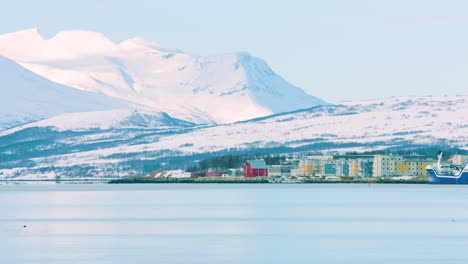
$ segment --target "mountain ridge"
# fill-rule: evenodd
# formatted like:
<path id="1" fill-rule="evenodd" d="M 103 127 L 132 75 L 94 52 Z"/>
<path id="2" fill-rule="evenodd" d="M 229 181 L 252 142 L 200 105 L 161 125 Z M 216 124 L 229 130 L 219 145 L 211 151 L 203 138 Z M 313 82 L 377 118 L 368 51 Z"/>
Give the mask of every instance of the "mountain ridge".
<path id="1" fill-rule="evenodd" d="M 67 172 L 77 170 L 80 174 L 86 167 L 106 171 L 111 168 L 129 167 L 127 170 L 118 169 L 120 176 L 128 176 L 132 173 L 146 174 L 145 168 L 164 169 L 185 168 L 203 157 L 241 153 L 266 153 L 277 154 L 317 152 L 331 153 L 359 152 L 377 150 L 409 150 L 428 146 L 468 148 L 468 117 L 466 113 L 468 106 L 468 96 L 451 96 L 449 97 L 404 97 L 327 106 L 320 106 L 237 123 L 211 126 L 177 127 L 172 128 L 162 127 L 105 127 L 101 129 L 91 128 L 87 130 L 77 129 L 55 129 L 50 119 L 45 127 L 36 123 L 0 136 L 0 159 L 5 161 L 0 167 L 0 173 L 7 175 L 18 170 L 30 175 L 48 167 L 51 160 L 55 162 L 55 167 Z M 64 124 L 59 121 L 55 121 L 58 127 Z"/>
<path id="2" fill-rule="evenodd" d="M 105 94 L 79 90 L 60 84 L 55 83 L 26 69 L 15 62 L 0 55 L 0 96 L 1 100 L 0 105 L 0 130 L 5 129 L 23 124 L 37 121 L 61 114 L 67 113 L 89 111 L 109 110 L 113 109 L 144 108 L 133 103 L 104 95 Z"/>
<path id="3" fill-rule="evenodd" d="M 100 33 L 85 31 L 68 31 L 60 32 L 50 39 L 44 39 L 37 30 L 27 30 L 0 36 L 0 54 L 14 60 L 28 69 L 50 80 L 82 90 L 98 92 L 163 111 L 176 118 L 185 119 L 195 112 L 199 116 L 208 117 L 219 123 L 229 123 L 276 113 L 310 107 L 327 103 L 306 93 L 301 89 L 291 84 L 272 71 L 265 61 L 244 52 L 202 57 L 191 56 L 179 50 L 139 38 L 129 39 L 116 44 Z M 77 40 L 87 39 L 86 44 Z"/>

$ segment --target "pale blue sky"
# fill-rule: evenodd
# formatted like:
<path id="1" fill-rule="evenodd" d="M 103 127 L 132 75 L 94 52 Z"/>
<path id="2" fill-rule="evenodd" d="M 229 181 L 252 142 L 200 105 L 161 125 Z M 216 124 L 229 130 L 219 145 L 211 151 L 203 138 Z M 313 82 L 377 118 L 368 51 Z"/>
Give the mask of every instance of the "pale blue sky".
<path id="1" fill-rule="evenodd" d="M 11 1 L 1 0 L 0 34 L 35 27 L 47 38 L 62 30 L 77 29 L 97 31 L 117 42 L 133 37 L 143 37 L 149 40 L 178 48 L 195 55 L 209 55 L 237 51 L 247 51 L 266 60 L 274 70 L 290 82 L 323 99 L 332 102 L 411 95 L 443 95 L 468 94 L 468 0 L 330 0 L 314 1 L 234 0 L 230 1 L 216 0 L 147 0 L 82 0 L 78 1 L 50 0 L 19 0 Z"/>

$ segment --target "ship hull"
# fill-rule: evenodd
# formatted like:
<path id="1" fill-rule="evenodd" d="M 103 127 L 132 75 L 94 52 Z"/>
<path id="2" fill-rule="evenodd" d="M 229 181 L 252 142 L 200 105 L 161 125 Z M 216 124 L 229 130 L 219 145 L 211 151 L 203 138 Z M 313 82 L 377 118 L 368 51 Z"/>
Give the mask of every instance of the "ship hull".
<path id="1" fill-rule="evenodd" d="M 462 184 L 468 184 L 468 163 L 464 168 L 459 174 L 460 175 L 440 175 L 433 169 L 427 169 L 428 172 L 430 176 L 429 181 L 429 182 L 436 183 L 441 183 Z"/>

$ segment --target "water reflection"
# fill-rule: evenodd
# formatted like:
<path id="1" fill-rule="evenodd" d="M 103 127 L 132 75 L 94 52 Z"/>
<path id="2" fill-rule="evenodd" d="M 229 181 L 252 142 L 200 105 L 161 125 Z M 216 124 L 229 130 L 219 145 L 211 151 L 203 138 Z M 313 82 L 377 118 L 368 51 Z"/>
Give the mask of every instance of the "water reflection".
<path id="1" fill-rule="evenodd" d="M 438 260 L 448 263 L 466 259 L 468 255 L 461 250 L 449 253 L 451 248 L 462 248 L 468 236 L 468 212 L 465 202 L 468 196 L 464 186 L 380 186 L 369 189 L 360 185 L 332 186 L 320 185 L 273 186 L 229 185 L 175 185 L 159 186 L 143 185 L 57 186 L 0 186 L 0 256 L 8 263 L 217 263 L 281 263 L 285 262 L 308 263 L 315 261 L 319 263 L 424 263 L 433 263 Z"/>

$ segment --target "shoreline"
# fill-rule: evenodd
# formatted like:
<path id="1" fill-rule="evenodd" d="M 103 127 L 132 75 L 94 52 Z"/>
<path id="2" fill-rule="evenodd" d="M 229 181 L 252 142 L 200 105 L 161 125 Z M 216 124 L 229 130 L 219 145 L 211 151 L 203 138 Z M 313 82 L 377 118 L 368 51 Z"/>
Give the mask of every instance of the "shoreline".
<path id="1" fill-rule="evenodd" d="M 136 177 L 129 178 L 91 179 L 59 179 L 61 180 L 51 179 L 1 179 L 0 183 L 54 183 L 89 183 L 112 184 L 262 184 L 285 185 L 318 184 L 363 184 L 367 185 L 382 184 L 408 184 L 417 185 L 421 184 L 432 185 L 448 185 L 452 184 L 459 185 L 467 185 L 463 183 L 442 183 L 430 182 L 427 180 L 402 180 L 382 179 L 362 180 L 364 179 L 348 180 L 311 180 L 283 181 L 277 182 L 262 178 L 229 178 L 211 177 L 207 178 L 203 177 L 195 178 L 158 178 Z"/>
<path id="2" fill-rule="evenodd" d="M 108 184 L 283 184 L 287 185 L 294 184 L 365 184 L 369 185 L 378 184 L 441 184 L 437 183 L 429 182 L 428 179 L 408 180 L 377 179 L 371 179 L 339 180 L 341 181 L 333 180 L 312 180 L 282 181 L 271 181 L 270 179 L 260 178 L 229 178 L 213 177 L 205 178 L 207 177 L 191 178 L 159 178 L 137 177 L 127 178 L 109 181 Z"/>
<path id="3" fill-rule="evenodd" d="M 111 178 L 107 179 L 0 179 L 0 183 L 3 182 L 99 182 L 108 183 L 109 181 L 121 179 L 119 178 Z"/>

